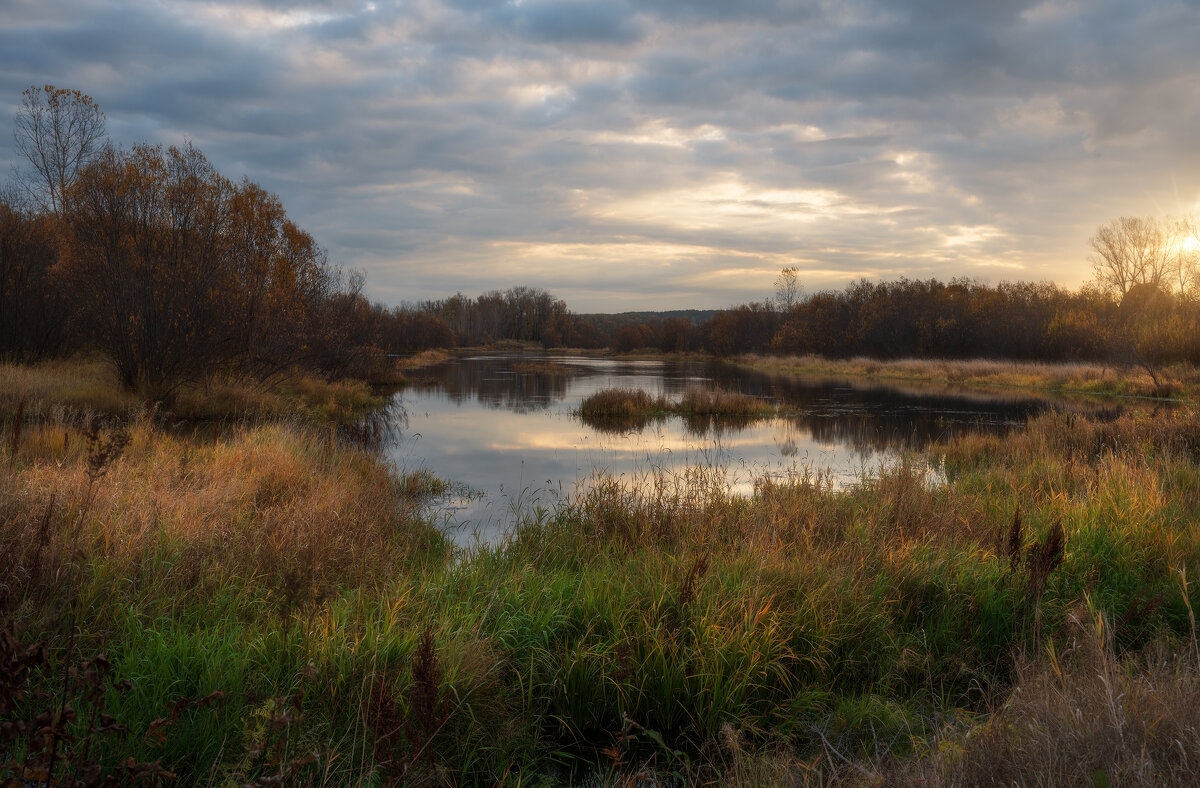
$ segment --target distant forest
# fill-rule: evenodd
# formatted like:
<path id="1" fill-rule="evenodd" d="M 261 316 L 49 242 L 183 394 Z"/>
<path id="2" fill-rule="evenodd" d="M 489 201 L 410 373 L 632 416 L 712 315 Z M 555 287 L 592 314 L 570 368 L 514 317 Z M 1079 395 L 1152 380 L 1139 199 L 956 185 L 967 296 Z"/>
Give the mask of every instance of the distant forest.
<path id="1" fill-rule="evenodd" d="M 249 181 L 230 182 L 195 147 L 113 146 L 103 134 L 104 116 L 87 95 L 48 86 L 26 90 L 15 136 L 28 164 L 0 195 L 0 359 L 29 362 L 81 352 L 100 352 L 112 361 L 125 384 L 155 398 L 167 398 L 181 385 L 223 373 L 268 379 L 299 367 L 331 378 L 353 376 L 371 380 L 388 376 L 391 357 L 419 351 L 513 341 L 556 347 L 675 352 L 819 354 L 825 356 L 992 358 L 1058 361 L 1083 360 L 1154 366 L 1175 362 L 1200 363 L 1200 290 L 1195 251 L 1200 240 L 1194 221 L 1121 218 L 1102 227 L 1090 241 L 1096 282 L 1075 292 L 1050 283 L 986 283 L 970 280 L 857 281 L 842 289 L 803 294 L 796 269 L 784 269 L 770 298 L 721 310 L 579 315 L 546 290 L 518 287 L 471 297 L 461 294 L 400 308 L 369 301 L 362 276 L 336 268 L 313 238 L 289 220 L 278 198 Z"/>

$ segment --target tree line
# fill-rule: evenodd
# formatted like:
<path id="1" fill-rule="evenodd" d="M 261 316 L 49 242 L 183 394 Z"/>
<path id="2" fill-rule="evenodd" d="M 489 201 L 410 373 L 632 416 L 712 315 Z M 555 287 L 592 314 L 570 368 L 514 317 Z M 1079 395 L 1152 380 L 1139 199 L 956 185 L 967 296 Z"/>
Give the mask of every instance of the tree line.
<path id="1" fill-rule="evenodd" d="M 372 303 L 363 295 L 363 276 L 334 266 L 312 236 L 289 219 L 279 199 L 256 184 L 226 179 L 195 146 L 114 145 L 105 135 L 105 115 L 88 95 L 48 85 L 25 90 L 13 135 L 24 165 L 0 193 L 0 359 L 29 362 L 81 351 L 101 352 L 112 362 L 124 384 L 155 399 L 168 398 L 181 386 L 224 373 L 266 380 L 298 368 L 330 377 L 384 378 L 392 367 L 388 357 L 428 348 L 515 340 L 553 346 L 600 347 L 607 341 L 594 325 L 571 314 L 563 301 L 540 289 L 517 287 L 469 298 L 462 294 L 405 308 Z"/>
<path id="2" fill-rule="evenodd" d="M 389 357 L 428 348 L 486 344 L 507 340 L 558 347 L 702 351 L 721 356 L 747 352 L 810 353 L 826 356 L 981 358 L 1106 361 L 1154 366 L 1181 361 L 1200 364 L 1200 228 L 1194 219 L 1127 218 L 1104 224 L 1089 241 L 1096 281 L 1075 292 L 1049 283 L 988 284 L 965 279 L 857 281 L 841 289 L 805 294 L 795 267 L 781 270 L 774 297 L 711 313 L 577 316 L 560 299 L 538 288 L 519 287 L 392 308 L 363 296 L 363 276 L 334 266 L 314 239 L 289 219 L 278 197 L 247 180 L 230 182 L 193 145 L 115 147 L 104 134 L 104 115 L 87 95 L 46 85 L 25 90 L 15 126 L 16 148 L 27 163 L 0 194 L 0 359 L 31 361 L 86 350 L 109 357 L 124 384 L 154 398 L 167 398 L 181 386 L 222 373 L 268 380 L 298 367 L 328 377 L 382 378 L 390 373 Z"/>
<path id="3" fill-rule="evenodd" d="M 169 398 L 181 385 L 202 381 L 215 374 L 242 375 L 265 381 L 299 367 L 329 377 L 377 378 L 388 373 L 387 352 L 414 343 L 450 342 L 444 326 L 369 302 L 363 295 L 363 276 L 334 266 L 314 239 L 288 217 L 279 199 L 251 181 L 231 182 L 193 146 L 113 145 L 104 134 L 104 115 L 89 96 L 49 85 L 25 90 L 15 126 L 16 148 L 26 162 L 0 195 L 0 358 L 26 362 L 82 351 L 102 352 L 114 365 L 123 383 L 155 399 Z"/>

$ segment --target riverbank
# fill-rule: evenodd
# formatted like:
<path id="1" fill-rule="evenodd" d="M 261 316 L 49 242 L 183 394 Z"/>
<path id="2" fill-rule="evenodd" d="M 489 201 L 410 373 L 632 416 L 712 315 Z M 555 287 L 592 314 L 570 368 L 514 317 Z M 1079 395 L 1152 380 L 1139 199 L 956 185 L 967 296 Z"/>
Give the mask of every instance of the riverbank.
<path id="1" fill-rule="evenodd" d="M 329 381 L 310 374 L 283 371 L 267 382 L 217 375 L 205 381 L 182 386 L 168 403 L 158 403 L 155 407 L 173 419 L 188 422 L 231 420 L 254 421 L 297 419 L 312 424 L 350 424 L 385 405 L 386 390 L 358 380 Z M 94 415 L 127 419 L 146 409 L 149 404 L 122 386 L 113 366 L 100 358 L 81 357 L 26 365 L 0 363 L 0 419 L 12 419 L 19 410 L 28 418 L 36 420 L 66 410 L 84 417 Z M 398 385 L 403 380 L 397 376 L 392 385 Z"/>
<path id="2" fill-rule="evenodd" d="M 636 351 L 618 353 L 608 350 L 557 349 L 549 350 L 530 344 L 508 343 L 493 347 L 460 349 L 432 352 L 416 357 L 413 366 L 435 363 L 466 353 L 505 352 L 527 352 L 533 355 L 602 356 L 631 361 L 659 360 L 682 361 L 719 360 L 762 372 L 813 377 L 871 379 L 883 381 L 967 387 L 1024 390 L 1035 392 L 1189 400 L 1200 398 L 1200 369 L 1185 363 L 1156 368 L 1154 377 L 1145 368 L 1134 365 L 1110 365 L 1082 362 L 1047 363 L 978 359 L 908 359 L 882 360 L 866 358 L 832 359 L 819 356 L 787 356 L 750 354 L 722 357 L 700 352 L 673 353 Z"/>
<path id="3" fill-rule="evenodd" d="M 767 356 L 750 354 L 728 359 L 733 363 L 764 372 L 811 376 L 867 378 L 884 380 L 939 383 L 968 386 L 1023 389 L 1055 392 L 1162 398 L 1193 399 L 1200 395 L 1200 371 L 1188 365 L 1176 365 L 1156 371 L 1158 383 L 1143 368 L 1130 366 L 1121 367 L 1084 363 L 1042 363 L 986 360 L 904 359 L 888 361 L 863 358 L 840 360 L 814 356 Z"/>
<path id="4" fill-rule="evenodd" d="M 511 542 L 457 550 L 421 509 L 435 481 L 406 475 L 378 455 L 302 418 L 242 423 L 201 439 L 178 433 L 142 407 L 98 424 L 63 418 L 51 391 L 37 423 L 5 420 L 0 449 L 0 544 L 13 568 L 0 596 L 15 639 L 0 642 L 0 673 L 27 693 L 3 721 L 28 722 L 70 700 L 78 720 L 56 732 L 55 757 L 120 770 L 125 758 L 173 771 L 180 786 L 287 781 L 366 786 L 391 778 L 410 784 L 620 784 L 632 780 L 749 786 L 802 782 L 973 784 L 990 778 L 1006 782 L 1179 782 L 1200 754 L 1200 737 L 1190 719 L 1200 679 L 1191 610 L 1200 603 L 1200 417 L 1188 407 L 1158 416 L 1046 414 L 1017 434 L 955 437 L 844 489 L 813 477 L 759 483 L 751 497 L 736 496 L 698 468 L 637 487 L 610 478 L 553 511 L 530 512 Z M 0 759 L 26 759 L 31 739 L 4 733 Z M 90 660 L 91 679 L 63 683 L 64 667 Z M 102 711 L 126 729 L 102 724 Z"/>

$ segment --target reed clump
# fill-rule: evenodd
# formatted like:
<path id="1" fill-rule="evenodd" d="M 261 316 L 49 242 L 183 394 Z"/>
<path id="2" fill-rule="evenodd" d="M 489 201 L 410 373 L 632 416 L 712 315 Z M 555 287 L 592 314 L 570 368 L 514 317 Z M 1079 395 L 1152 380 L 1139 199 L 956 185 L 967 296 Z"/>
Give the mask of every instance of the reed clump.
<path id="1" fill-rule="evenodd" d="M 647 417 L 664 414 L 669 411 L 670 405 L 666 399 L 660 396 L 654 397 L 644 390 L 631 388 L 612 388 L 598 391 L 583 399 L 579 407 L 580 416 L 589 419 Z"/>
<path id="2" fill-rule="evenodd" d="M 776 412 L 776 407 L 766 400 L 736 392 L 696 387 L 686 390 L 677 402 L 662 396 L 652 396 L 644 390 L 615 388 L 598 391 L 583 399 L 577 413 L 585 423 L 602 430 L 617 430 L 640 429 L 653 420 L 675 415 L 681 416 L 691 430 L 702 433 L 712 427 L 726 426 L 772 415 Z"/>
<path id="3" fill-rule="evenodd" d="M 672 410 L 683 415 L 718 416 L 760 416 L 773 414 L 776 410 L 768 401 L 749 395 L 731 391 L 695 387 L 686 390 L 678 403 L 673 406 Z"/>

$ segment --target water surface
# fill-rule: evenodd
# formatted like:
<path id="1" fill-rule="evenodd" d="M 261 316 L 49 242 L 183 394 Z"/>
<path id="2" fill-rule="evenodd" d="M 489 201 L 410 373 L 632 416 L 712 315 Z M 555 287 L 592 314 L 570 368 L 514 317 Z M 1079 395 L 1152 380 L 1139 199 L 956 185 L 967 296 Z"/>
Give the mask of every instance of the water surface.
<path id="1" fill-rule="evenodd" d="M 494 353 L 465 356 L 417 371 L 419 382 L 396 395 L 397 411 L 403 414 L 390 454 L 405 471 L 426 470 L 457 485 L 456 492 L 434 503 L 437 515 L 461 542 L 498 539 L 522 515 L 550 509 L 604 475 L 635 485 L 656 474 L 676 474 L 694 465 L 717 470 L 733 490 L 749 493 L 756 477 L 824 473 L 835 484 L 850 484 L 908 451 L 963 430 L 1005 431 L 1023 426 L 1029 416 L 1053 405 L 1046 400 L 1022 396 L 1001 396 L 938 388 L 914 388 L 765 375 L 719 362 L 631 360 L 575 355 Z M 610 387 L 636 388 L 675 399 L 695 386 L 716 387 L 761 397 L 786 409 L 786 415 L 755 421 L 663 418 L 638 426 L 584 423 L 575 413 L 583 398 Z"/>

